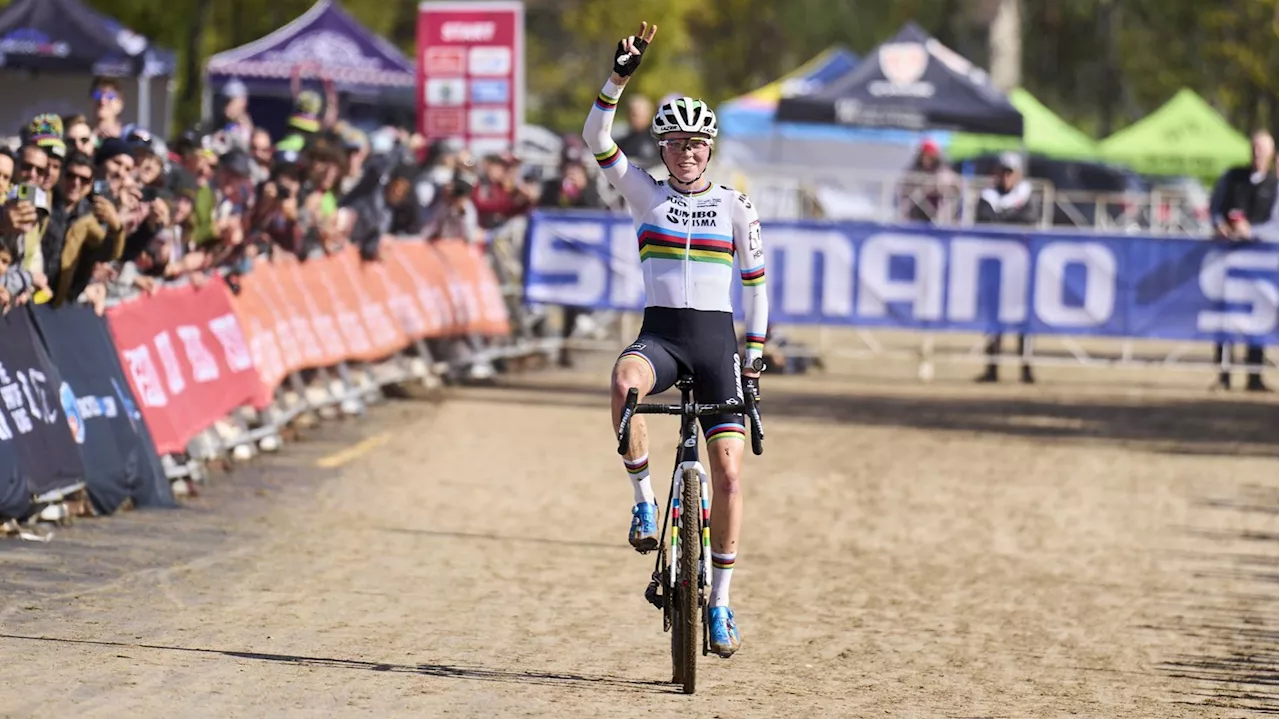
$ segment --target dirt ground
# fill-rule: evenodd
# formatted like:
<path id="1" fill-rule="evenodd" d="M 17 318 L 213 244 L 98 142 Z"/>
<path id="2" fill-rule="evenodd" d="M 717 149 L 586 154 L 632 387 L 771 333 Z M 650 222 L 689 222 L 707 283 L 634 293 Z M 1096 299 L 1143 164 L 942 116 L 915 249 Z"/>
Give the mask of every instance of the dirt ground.
<path id="1" fill-rule="evenodd" d="M 1045 371 L 1040 386 L 973 387 L 959 368 L 926 386 L 914 382 L 912 369 L 870 365 L 839 375 L 766 378 L 766 453 L 747 462 L 745 528 L 733 590 L 745 647 L 732 660 L 703 659 L 695 697 L 675 693 L 660 616 L 642 597 L 651 563 L 624 545 L 631 494 L 605 420 L 607 360 L 577 370 L 504 377 L 498 387 L 455 389 L 445 404 L 403 400 L 376 407 L 365 421 L 337 424 L 231 475 L 219 475 L 182 509 L 79 521 L 46 545 L 0 540 L 0 716 L 151 717 L 884 717 L 1242 717 L 1277 710 L 1277 410 L 1275 396 L 1208 395 L 1204 376 L 1179 385 Z M 653 419 L 655 467 L 673 452 L 675 425 Z"/>

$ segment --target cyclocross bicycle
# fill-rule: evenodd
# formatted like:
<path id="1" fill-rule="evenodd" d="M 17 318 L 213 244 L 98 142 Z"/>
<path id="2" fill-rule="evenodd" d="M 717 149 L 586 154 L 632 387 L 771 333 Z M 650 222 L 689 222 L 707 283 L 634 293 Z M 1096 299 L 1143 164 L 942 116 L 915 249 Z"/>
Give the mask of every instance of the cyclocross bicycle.
<path id="1" fill-rule="evenodd" d="M 630 389 L 618 431 L 618 454 L 625 454 L 629 446 L 631 418 L 636 414 L 664 414 L 681 416 L 680 442 L 677 449 L 673 480 L 659 537 L 667 536 L 668 519 L 672 528 L 668 544 L 660 541 L 654 571 L 645 593 L 646 599 L 663 612 L 663 630 L 671 632 L 672 683 L 682 685 L 684 694 L 694 694 L 696 681 L 697 639 L 701 622 L 703 655 L 709 654 L 709 632 L 705 614 L 708 609 L 707 593 L 711 587 L 710 502 L 707 473 L 699 461 L 697 417 L 708 415 L 744 412 L 750 418 L 752 451 L 759 456 L 763 450 L 763 430 L 758 405 L 758 384 L 755 378 L 742 377 L 744 403 L 733 398 L 723 403 L 694 403 L 692 395 L 693 377 L 684 374 L 675 383 L 681 395 L 679 404 L 638 404 L 638 389 Z M 756 358 L 751 366 L 757 373 L 764 370 L 764 360 Z"/>

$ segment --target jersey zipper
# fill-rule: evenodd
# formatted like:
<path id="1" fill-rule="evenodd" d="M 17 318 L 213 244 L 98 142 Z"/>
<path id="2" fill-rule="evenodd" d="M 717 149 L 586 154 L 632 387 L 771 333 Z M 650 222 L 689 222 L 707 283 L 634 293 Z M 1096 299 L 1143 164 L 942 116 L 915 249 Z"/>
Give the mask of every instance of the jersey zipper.
<path id="1" fill-rule="evenodd" d="M 684 265 L 685 295 L 684 300 L 686 308 L 692 308 L 691 295 L 691 241 L 692 229 L 691 220 L 693 203 L 689 202 L 686 208 L 685 226 L 686 232 L 686 255 Z"/>

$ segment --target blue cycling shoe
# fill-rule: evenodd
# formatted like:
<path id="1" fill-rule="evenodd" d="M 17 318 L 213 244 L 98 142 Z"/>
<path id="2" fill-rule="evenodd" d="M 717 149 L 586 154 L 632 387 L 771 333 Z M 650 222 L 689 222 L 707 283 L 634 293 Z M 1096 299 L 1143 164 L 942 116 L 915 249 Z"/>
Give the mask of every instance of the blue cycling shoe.
<path id="1" fill-rule="evenodd" d="M 714 606 L 709 609 L 708 617 L 710 640 L 710 651 L 725 659 L 731 656 L 741 647 L 741 638 L 735 622 L 732 610 L 725 606 Z"/>
<path id="2" fill-rule="evenodd" d="M 656 519 L 657 509 L 656 504 L 645 502 L 634 505 L 632 512 L 632 519 L 629 532 L 629 544 L 639 552 L 646 553 L 658 548 L 658 528 Z"/>

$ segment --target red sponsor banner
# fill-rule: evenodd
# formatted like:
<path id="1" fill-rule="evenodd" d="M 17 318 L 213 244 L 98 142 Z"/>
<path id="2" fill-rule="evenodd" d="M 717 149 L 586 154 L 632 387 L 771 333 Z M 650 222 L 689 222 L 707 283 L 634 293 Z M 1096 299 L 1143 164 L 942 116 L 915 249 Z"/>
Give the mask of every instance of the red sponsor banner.
<path id="1" fill-rule="evenodd" d="M 124 369 L 160 453 L 182 452 L 193 437 L 236 408 L 254 400 L 262 385 L 246 337 L 232 307 L 230 293 L 222 279 L 214 277 L 201 287 L 188 286 L 162 289 L 154 295 L 108 309 L 108 323 Z"/>
<path id="2" fill-rule="evenodd" d="M 518 129 L 523 123 L 524 99 L 524 10 L 522 2 L 495 0 L 424 2 L 419 5 L 417 32 L 417 115 L 419 131 L 429 138 L 461 137 L 477 155 L 514 148 Z"/>

